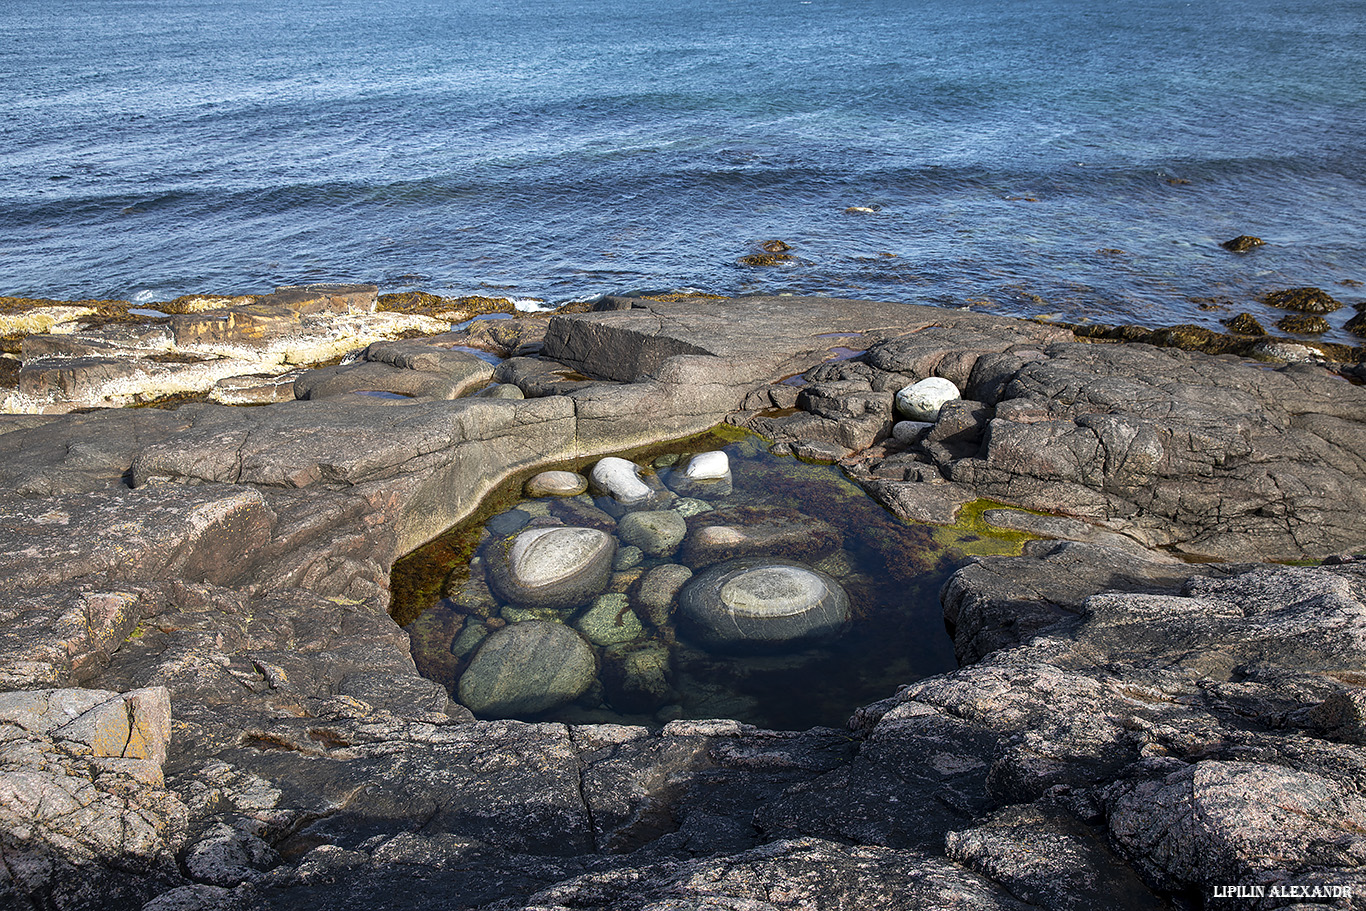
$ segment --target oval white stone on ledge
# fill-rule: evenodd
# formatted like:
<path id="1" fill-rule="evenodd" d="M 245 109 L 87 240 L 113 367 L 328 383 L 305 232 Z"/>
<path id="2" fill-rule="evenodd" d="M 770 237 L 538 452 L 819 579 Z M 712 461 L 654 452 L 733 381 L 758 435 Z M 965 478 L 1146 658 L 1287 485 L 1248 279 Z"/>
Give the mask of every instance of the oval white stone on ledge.
<path id="1" fill-rule="evenodd" d="M 942 406 L 948 402 L 961 398 L 958 388 L 949 380 L 938 377 L 931 377 L 904 387 L 896 393 L 895 402 L 897 410 L 912 421 L 937 421 Z"/>
<path id="2" fill-rule="evenodd" d="M 653 493 L 650 487 L 639 478 L 637 466 L 630 461 L 616 457 L 607 457 L 600 460 L 594 467 L 590 475 L 590 481 L 594 486 L 610 495 L 622 505 L 631 505 L 649 499 Z"/>

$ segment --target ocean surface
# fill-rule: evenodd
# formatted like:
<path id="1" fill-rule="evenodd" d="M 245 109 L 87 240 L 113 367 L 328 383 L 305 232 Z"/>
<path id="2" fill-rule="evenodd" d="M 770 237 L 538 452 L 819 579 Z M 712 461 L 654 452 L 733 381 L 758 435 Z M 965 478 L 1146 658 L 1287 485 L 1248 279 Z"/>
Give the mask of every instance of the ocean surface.
<path id="1" fill-rule="evenodd" d="M 1243 309 L 1274 323 L 1257 296 L 1279 288 L 1317 285 L 1350 305 L 1366 298 L 1366 122 L 1366 0 L 676 0 L 291 0 L 15 0 L 0 8 L 0 295 L 159 301 L 192 292 L 266 292 L 278 284 L 365 280 L 393 290 L 510 296 L 529 308 L 630 291 L 803 292 L 944 305 L 1071 320 L 1210 325 Z M 790 244 L 792 260 L 765 267 L 740 262 L 770 239 Z M 1239 256 L 1217 245 L 1241 233 L 1263 237 L 1267 246 Z M 1351 306 L 1328 317 L 1337 342 Z"/>

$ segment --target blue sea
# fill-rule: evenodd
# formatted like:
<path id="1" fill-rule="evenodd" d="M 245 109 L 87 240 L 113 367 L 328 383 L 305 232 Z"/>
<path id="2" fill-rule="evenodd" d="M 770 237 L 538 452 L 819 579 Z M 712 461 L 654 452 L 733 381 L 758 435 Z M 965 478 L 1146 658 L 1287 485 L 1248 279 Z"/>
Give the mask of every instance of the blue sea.
<path id="1" fill-rule="evenodd" d="M 798 292 L 914 302 L 1079 321 L 1209 324 L 1244 309 L 1273 322 L 1256 297 L 1277 288 L 1317 285 L 1350 305 L 1366 297 L 1366 133 L 1366 0 L 673 0 L 291 0 L 10 0 L 0 11 L 0 294 L 155 301 L 193 292 L 265 292 L 279 283 L 374 281 L 383 290 L 509 296 L 532 308 L 631 291 Z M 793 260 L 764 268 L 740 262 L 769 239 L 790 243 Z M 1239 256 L 1217 245 L 1241 233 L 1263 237 L 1267 246 Z M 1351 306 L 1329 316 L 1337 342 Z"/>

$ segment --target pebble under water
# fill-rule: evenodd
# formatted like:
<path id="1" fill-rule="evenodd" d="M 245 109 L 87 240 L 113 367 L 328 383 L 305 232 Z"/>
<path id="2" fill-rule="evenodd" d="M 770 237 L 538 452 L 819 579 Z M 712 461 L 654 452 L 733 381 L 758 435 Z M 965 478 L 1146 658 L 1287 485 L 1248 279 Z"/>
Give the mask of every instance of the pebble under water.
<path id="1" fill-rule="evenodd" d="M 772 729 L 803 729 L 816 725 L 842 726 L 855 708 L 893 694 L 898 686 L 956 667 L 937 594 L 947 577 L 972 554 L 1018 552 L 1026 535 L 989 528 L 980 518 L 982 504 L 965 506 L 959 526 L 908 524 L 891 515 L 832 465 L 813 464 L 769 453 L 763 439 L 727 427 L 632 459 L 653 485 L 686 463 L 690 454 L 721 449 L 730 458 L 731 491 L 721 495 L 693 494 L 712 510 L 688 518 L 688 536 L 674 554 L 651 556 L 620 546 L 607 592 L 626 596 L 594 603 L 631 605 L 610 624 L 608 637 L 627 640 L 592 645 L 598 675 L 574 701 L 540 713 L 505 713 L 521 719 L 659 725 L 678 718 L 730 718 Z M 585 629 L 592 605 L 561 612 L 528 610 L 501 601 L 486 580 L 490 554 L 525 529 L 558 523 L 615 530 L 607 513 L 624 514 L 609 496 L 521 499 L 522 478 L 489 499 L 482 514 L 398 562 L 393 571 L 393 616 L 409 630 L 419 671 L 444 685 L 459 702 L 460 680 L 487 636 L 511 622 L 548 619 Z M 784 646 L 705 648 L 674 613 L 656 626 L 640 599 L 641 577 L 656 565 L 693 563 L 694 581 L 717 560 L 692 544 L 700 528 L 722 524 L 744 527 L 746 522 L 778 529 L 767 557 L 811 567 L 835 579 L 848 596 L 851 619 L 841 634 L 827 641 Z M 572 467 L 587 474 L 595 461 Z M 678 507 L 676 499 L 649 508 Z"/>

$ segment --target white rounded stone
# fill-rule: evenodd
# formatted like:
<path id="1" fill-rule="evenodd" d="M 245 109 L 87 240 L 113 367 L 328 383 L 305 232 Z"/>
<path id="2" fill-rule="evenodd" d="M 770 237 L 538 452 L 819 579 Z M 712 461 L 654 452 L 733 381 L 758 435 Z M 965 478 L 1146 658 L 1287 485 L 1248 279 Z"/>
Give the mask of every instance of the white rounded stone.
<path id="1" fill-rule="evenodd" d="M 897 410 L 912 421 L 937 421 L 943 404 L 961 398 L 958 388 L 949 380 L 938 377 L 930 377 L 905 387 L 896 393 L 895 402 Z"/>
<path id="2" fill-rule="evenodd" d="M 650 487 L 640 479 L 637 466 L 627 460 L 616 457 L 607 457 L 600 460 L 591 471 L 590 480 L 594 486 L 610 495 L 621 504 L 630 505 L 649 499 L 653 493 Z"/>
<path id="3" fill-rule="evenodd" d="M 694 455 L 689 461 L 687 466 L 683 473 L 686 478 L 693 480 L 711 480 L 724 478 L 730 476 L 730 468 L 727 454 L 722 451 L 711 451 Z"/>

